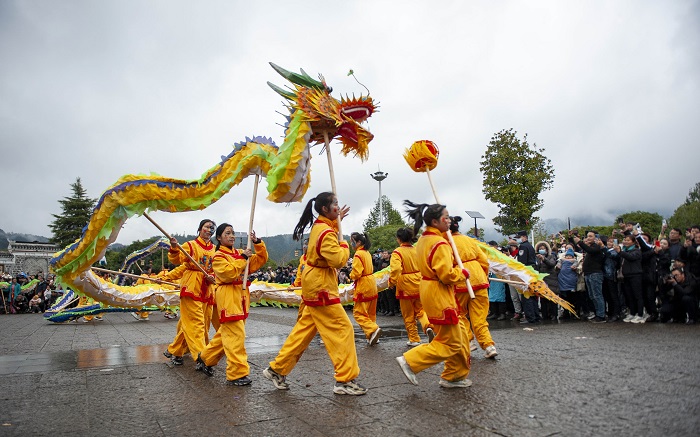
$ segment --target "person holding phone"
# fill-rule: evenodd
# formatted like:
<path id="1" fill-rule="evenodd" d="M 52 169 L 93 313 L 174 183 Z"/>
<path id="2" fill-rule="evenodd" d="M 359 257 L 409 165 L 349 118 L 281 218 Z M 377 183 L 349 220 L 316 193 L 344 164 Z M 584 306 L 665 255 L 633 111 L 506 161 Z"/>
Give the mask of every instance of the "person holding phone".
<path id="1" fill-rule="evenodd" d="M 596 238 L 596 232 L 587 230 L 585 239 L 582 239 L 575 235 L 571 238 L 572 243 L 577 246 L 586 253 L 583 263 L 583 272 L 587 290 L 590 298 L 594 303 L 595 317 L 591 320 L 595 323 L 603 323 L 606 321 L 605 314 L 605 303 L 602 290 L 604 275 L 603 270 L 604 266 L 605 254 L 600 238 Z"/>

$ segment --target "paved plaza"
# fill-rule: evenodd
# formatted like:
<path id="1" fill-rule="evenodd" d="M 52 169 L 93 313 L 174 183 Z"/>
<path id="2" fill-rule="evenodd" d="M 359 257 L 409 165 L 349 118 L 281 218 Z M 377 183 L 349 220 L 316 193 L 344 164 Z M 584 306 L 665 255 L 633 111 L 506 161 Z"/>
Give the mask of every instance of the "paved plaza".
<path id="1" fill-rule="evenodd" d="M 176 323 L 155 312 L 147 322 L 136 321 L 129 313 L 107 314 L 103 322 L 52 324 L 36 314 L 0 315 L 0 436 L 67 435 L 92 436 L 345 436 L 618 436 L 700 436 L 700 326 L 648 324 L 570 322 L 523 326 L 512 321 L 491 323 L 492 333 L 500 354 L 496 360 L 484 359 L 481 349 L 472 354 L 471 389 L 445 389 L 438 386 L 441 365 L 418 374 L 419 386 L 409 385 L 394 359 L 407 349 L 401 317 L 378 317 L 387 334 L 376 347 L 368 348 L 356 325 L 357 350 L 361 371 L 359 382 L 370 389 L 367 395 L 358 397 L 333 395 L 332 365 L 322 344 L 314 340 L 288 379 L 290 391 L 279 391 L 260 374 L 279 349 L 296 319 L 296 308 L 253 308 L 247 323 L 247 347 L 253 383 L 250 387 L 225 386 L 225 357 L 211 379 L 194 369 L 193 361 L 186 356 L 184 366 L 169 368 L 162 352 L 175 334 Z"/>

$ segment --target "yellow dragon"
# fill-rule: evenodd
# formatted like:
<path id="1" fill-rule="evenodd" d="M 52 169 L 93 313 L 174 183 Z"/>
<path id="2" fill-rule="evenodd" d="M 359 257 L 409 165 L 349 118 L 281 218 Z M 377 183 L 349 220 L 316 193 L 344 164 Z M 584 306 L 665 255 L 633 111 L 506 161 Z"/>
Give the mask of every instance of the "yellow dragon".
<path id="1" fill-rule="evenodd" d="M 100 196 L 88 224 L 84 229 L 81 238 L 55 255 L 50 262 L 51 269 L 63 285 L 108 306 L 126 309 L 155 305 L 159 307 L 179 305 L 179 295 L 155 284 L 145 284 L 131 287 L 121 286 L 105 281 L 91 271 L 91 266 L 103 257 L 109 245 L 115 241 L 123 224 L 130 218 L 148 211 L 184 212 L 204 209 L 218 200 L 246 177 L 259 174 L 266 177 L 269 201 L 281 203 L 301 201 L 310 183 L 310 145 L 324 142 L 324 136 L 341 141 L 343 155 L 353 153 L 364 161 L 368 155 L 368 145 L 374 136 L 362 125 L 378 108 L 370 96 L 335 98 L 330 95 L 332 91 L 321 74 L 318 81 L 304 72 L 292 73 L 270 62 L 273 68 L 294 86 L 285 89 L 267 82 L 277 92 L 288 100 L 289 115 L 286 125 L 283 145 L 277 147 L 271 139 L 257 136 L 235 144 L 231 152 L 196 180 L 183 180 L 154 175 L 124 175 Z M 273 292 L 280 287 L 270 285 L 269 289 Z M 264 297 L 258 289 L 257 300 Z"/>

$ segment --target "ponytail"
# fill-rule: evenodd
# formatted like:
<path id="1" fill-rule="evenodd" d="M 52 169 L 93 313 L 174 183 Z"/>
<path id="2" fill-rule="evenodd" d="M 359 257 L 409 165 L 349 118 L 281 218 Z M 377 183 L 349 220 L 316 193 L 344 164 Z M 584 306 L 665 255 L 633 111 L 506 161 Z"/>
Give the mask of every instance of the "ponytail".
<path id="1" fill-rule="evenodd" d="M 351 235 L 351 239 L 360 244 L 364 247 L 365 250 L 369 250 L 371 243 L 369 238 L 366 233 L 362 233 L 354 232 Z"/>
<path id="2" fill-rule="evenodd" d="M 459 232 L 459 224 L 462 220 L 461 216 L 452 216 L 454 217 L 450 217 L 451 222 L 450 225 L 450 232 L 453 233 Z"/>
<path id="3" fill-rule="evenodd" d="M 427 205 L 429 204 L 417 204 L 405 199 L 404 205 L 408 207 L 406 210 L 407 216 L 414 221 L 413 231 L 414 235 L 417 235 L 422 225 L 430 226 L 433 220 L 439 220 L 442 213 L 445 208 L 445 205 L 435 204 Z"/>
<path id="4" fill-rule="evenodd" d="M 331 192 L 323 192 L 308 201 L 300 218 L 299 221 L 295 227 L 293 234 L 293 239 L 298 242 L 302 237 L 305 229 L 314 222 L 314 217 L 312 207 L 319 215 L 323 215 L 323 207 L 331 208 L 335 194 Z"/>

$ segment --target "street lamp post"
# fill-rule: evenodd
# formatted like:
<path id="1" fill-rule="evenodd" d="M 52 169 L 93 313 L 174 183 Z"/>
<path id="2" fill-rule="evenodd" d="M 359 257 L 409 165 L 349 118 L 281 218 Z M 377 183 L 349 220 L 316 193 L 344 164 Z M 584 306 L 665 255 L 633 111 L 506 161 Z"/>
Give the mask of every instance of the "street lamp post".
<path id="1" fill-rule="evenodd" d="M 388 173 L 378 170 L 378 171 L 370 175 L 374 180 L 378 181 L 379 185 L 379 226 L 383 226 L 383 208 L 382 203 L 381 182 L 388 177 Z"/>
<path id="2" fill-rule="evenodd" d="M 464 211 L 470 216 L 468 217 L 474 218 L 475 228 L 475 236 L 478 240 L 479 237 L 477 223 L 477 219 L 481 218 L 485 218 L 482 214 L 476 211 Z"/>

